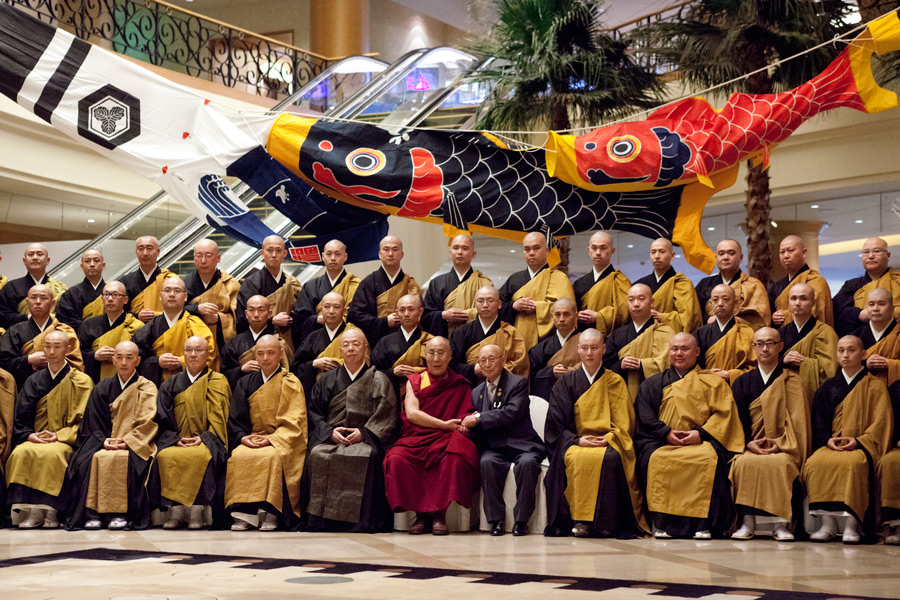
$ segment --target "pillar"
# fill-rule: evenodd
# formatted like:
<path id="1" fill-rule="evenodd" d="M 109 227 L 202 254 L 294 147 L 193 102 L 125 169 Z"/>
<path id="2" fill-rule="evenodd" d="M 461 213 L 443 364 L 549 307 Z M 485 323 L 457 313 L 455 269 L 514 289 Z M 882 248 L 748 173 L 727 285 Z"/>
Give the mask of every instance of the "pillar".
<path id="1" fill-rule="evenodd" d="M 772 257 L 772 271 L 770 279 L 774 281 L 783 278 L 786 274 L 779 258 L 779 250 L 782 239 L 790 235 L 796 235 L 802 239 L 807 249 L 807 265 L 814 270 L 819 270 L 819 255 L 818 251 L 819 241 L 819 235 L 826 222 L 807 220 L 778 220 L 776 222 L 778 226 L 770 228 L 770 250 Z"/>
<path id="2" fill-rule="evenodd" d="M 317 54 L 332 58 L 368 53 L 369 49 L 369 0 L 310 0 L 310 50 Z"/>

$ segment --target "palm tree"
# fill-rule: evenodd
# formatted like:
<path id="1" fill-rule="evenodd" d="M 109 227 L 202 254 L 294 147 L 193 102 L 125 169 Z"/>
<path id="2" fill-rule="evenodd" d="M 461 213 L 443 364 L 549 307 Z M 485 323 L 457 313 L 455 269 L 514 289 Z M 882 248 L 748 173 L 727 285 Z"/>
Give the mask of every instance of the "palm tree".
<path id="1" fill-rule="evenodd" d="M 468 49 L 495 58 L 490 67 L 475 73 L 470 80 L 492 83 L 493 91 L 481 110 L 477 126 L 484 129 L 524 131 L 550 129 L 558 131 L 568 130 L 574 126 L 596 126 L 606 120 L 628 115 L 636 109 L 655 106 L 661 88 L 655 73 L 640 66 L 629 53 L 629 41 L 613 38 L 599 20 L 603 0 L 494 0 L 491 5 L 495 18 L 488 34 Z M 568 262 L 568 238 L 560 240 L 561 269 L 566 270 Z"/>
<path id="2" fill-rule="evenodd" d="M 685 85 L 694 90 L 707 88 L 744 76 L 748 76 L 716 90 L 715 94 L 726 96 L 733 92 L 764 94 L 779 92 L 798 86 L 823 70 L 835 57 L 841 48 L 840 44 L 828 44 L 796 60 L 780 62 L 829 40 L 851 28 L 845 21 L 852 3 L 842 0 L 699 0 L 682 8 L 673 20 L 651 24 L 639 34 L 648 51 L 667 64 L 674 65 Z M 770 222 L 770 192 L 768 172 L 762 164 L 754 165 L 748 164 L 745 231 L 748 239 L 748 273 L 767 284 L 771 265 L 769 246 Z"/>

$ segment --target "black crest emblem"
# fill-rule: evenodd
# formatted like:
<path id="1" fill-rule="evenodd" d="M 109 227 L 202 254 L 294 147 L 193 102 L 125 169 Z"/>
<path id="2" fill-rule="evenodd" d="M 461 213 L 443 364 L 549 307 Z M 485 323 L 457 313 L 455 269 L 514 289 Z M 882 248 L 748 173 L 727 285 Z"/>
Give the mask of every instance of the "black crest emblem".
<path id="1" fill-rule="evenodd" d="M 112 85 L 106 85 L 79 101 L 78 106 L 78 131 L 81 136 L 107 149 L 111 150 L 131 140 L 140 135 L 140 103 L 139 99 Z"/>

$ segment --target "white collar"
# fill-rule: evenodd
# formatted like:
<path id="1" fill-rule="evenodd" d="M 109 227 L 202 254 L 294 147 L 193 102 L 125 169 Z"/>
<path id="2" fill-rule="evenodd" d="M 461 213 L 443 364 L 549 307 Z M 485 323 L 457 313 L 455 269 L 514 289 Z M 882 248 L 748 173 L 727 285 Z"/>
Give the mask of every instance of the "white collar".
<path id="1" fill-rule="evenodd" d="M 657 275 L 654 269 L 653 274 L 654 275 L 657 283 L 660 282 L 663 277 L 668 273 L 668 269 L 661 275 Z"/>
<path id="2" fill-rule="evenodd" d="M 329 340 L 334 340 L 335 337 L 340 327 L 340 324 L 337 329 L 336 327 L 335 329 L 331 329 L 326 325 L 328 324 L 323 324 L 324 328 L 326 331 L 329 338 Z"/>
<path id="3" fill-rule="evenodd" d="M 263 381 L 264 385 L 266 383 L 273 377 L 281 371 L 281 367 L 280 366 L 274 370 L 270 375 L 266 376 L 264 372 L 260 369 L 260 373 L 262 376 Z"/>
<path id="4" fill-rule="evenodd" d="M 360 373 L 366 366 L 364 361 L 356 371 L 351 373 L 345 363 L 344 368 L 347 373 L 352 381 L 354 381 Z"/>
<path id="5" fill-rule="evenodd" d="M 54 372 L 49 366 L 49 363 L 47 368 L 52 380 L 55 380 L 59 374 L 60 373 L 65 369 L 66 364 L 65 361 L 63 365 L 58 371 Z"/>
<path id="6" fill-rule="evenodd" d="M 29 272 L 28 274 L 29 278 L 30 276 L 35 285 L 40 285 L 43 278 L 40 279 L 42 280 L 35 279 Z"/>
<path id="7" fill-rule="evenodd" d="M 258 332 L 254 332 L 251 327 L 249 330 L 254 341 L 257 341 L 260 336 L 263 335 L 266 328 L 264 327 Z"/>
<path id="8" fill-rule="evenodd" d="M 401 272 L 403 268 L 399 268 L 396 272 L 393 277 L 389 275 L 383 265 L 381 267 L 383 271 L 389 280 L 392 285 L 394 284 L 397 278 Z"/>
<path id="9" fill-rule="evenodd" d="M 727 326 L 731 323 L 733 318 L 728 320 L 723 324 L 716 316 L 716 322 L 720 330 L 720 332 L 723 332 Z"/>
<path id="10" fill-rule="evenodd" d="M 100 286 L 101 283 L 103 283 L 103 278 L 101 277 L 98 281 L 96 285 L 92 284 L 88 278 L 88 281 L 90 285 L 91 285 L 94 290 L 97 290 L 98 286 Z"/>
<path id="11" fill-rule="evenodd" d="M 634 327 L 636 332 L 639 332 L 650 319 L 649 317 L 647 320 L 640 324 L 637 324 L 636 322 L 632 322 Z"/>
<path id="12" fill-rule="evenodd" d="M 142 268 L 138 267 L 143 276 L 146 282 L 150 283 L 149 282 L 153 276 L 154 271 L 155 273 L 155 267 L 149 274 L 145 272 L 144 272 Z"/>
<path id="13" fill-rule="evenodd" d="M 110 319 L 109 315 L 106 313 L 104 313 L 109 323 L 110 327 L 112 327 L 117 320 L 124 314 L 124 310 L 122 314 L 121 312 L 115 319 Z"/>
<path id="14" fill-rule="evenodd" d="M 526 265 L 526 270 L 528 271 L 529 275 L 529 280 L 534 278 L 536 276 L 537 272 L 531 270 L 529 266 L 528 268 Z"/>
<path id="15" fill-rule="evenodd" d="M 202 375 L 203 371 L 201 368 L 201 371 L 195 376 L 190 374 L 189 370 L 185 369 L 185 373 L 186 373 L 189 379 L 192 384 Z"/>
<path id="16" fill-rule="evenodd" d="M 809 320 L 809 316 L 802 324 L 798 323 L 796 319 L 794 321 L 794 325 L 796 326 L 798 333 L 800 332 L 805 325 Z"/>
<path id="17" fill-rule="evenodd" d="M 764 385 L 767 384 L 772 375 L 777 368 L 777 364 L 771 371 L 767 372 L 764 370 L 762 366 L 759 366 L 758 369 L 763 381 Z"/>
<path id="18" fill-rule="evenodd" d="M 722 273 L 720 270 L 720 277 L 722 281 L 723 284 L 730 285 L 731 280 L 736 276 L 737 276 L 737 272 L 731 279 L 726 279 L 726 277 Z"/>
<path id="19" fill-rule="evenodd" d="M 417 329 L 415 328 L 411 331 L 407 332 L 401 325 L 400 329 L 406 341 L 408 342 Z"/>
<path id="20" fill-rule="evenodd" d="M 205 281 L 199 276 L 199 272 L 198 275 L 198 279 L 200 279 L 202 286 L 203 284 L 204 289 L 208 289 L 210 282 L 211 284 L 212 279 L 211 277 L 209 281 Z"/>
<path id="21" fill-rule="evenodd" d="M 121 387 L 124 390 L 128 384 L 132 381 L 137 373 L 136 369 L 132 374 L 127 380 L 123 382 L 120 375 L 116 374 Z"/>
<path id="22" fill-rule="evenodd" d="M 336 285 L 338 281 L 345 271 L 342 268 L 342 270 L 333 280 L 326 270 L 326 277 L 328 278 L 332 288 Z"/>
<path id="23" fill-rule="evenodd" d="M 881 330 L 876 330 L 872 322 L 870 320 L 869 325 L 873 335 L 876 342 L 880 341 L 884 334 L 890 326 L 890 322 Z"/>
<path id="24" fill-rule="evenodd" d="M 471 266 L 466 272 L 462 273 L 458 272 L 453 266 L 452 270 L 456 275 L 460 283 L 461 282 L 463 281 L 465 277 L 471 269 Z"/>
<path id="25" fill-rule="evenodd" d="M 600 278 L 600 277 L 604 271 L 605 272 L 608 267 L 607 267 L 603 269 L 605 270 L 597 272 L 596 267 L 592 267 L 592 270 L 594 278 L 594 282 L 596 283 Z"/>
<path id="26" fill-rule="evenodd" d="M 557 329 L 556 333 L 557 337 L 561 345 L 561 346 L 565 344 L 572 336 L 575 332 L 577 328 L 573 328 L 573 329 L 567 336 L 563 337 Z"/>
<path id="27" fill-rule="evenodd" d="M 164 310 L 162 313 L 167 323 L 169 328 L 173 327 L 180 319 L 184 311 L 182 309 L 182 313 L 179 314 L 174 320 L 170 320 L 166 312 Z"/>
<path id="28" fill-rule="evenodd" d="M 581 368 L 592 386 L 598 374 L 601 369 L 598 367 L 597 371 L 592 374 L 588 372 L 586 366 L 582 362 Z"/>
<path id="29" fill-rule="evenodd" d="M 480 316 L 478 318 L 479 323 L 481 326 L 485 334 L 487 334 L 499 317 L 495 317 L 495 318 L 491 323 L 486 326 Z"/>
<path id="30" fill-rule="evenodd" d="M 31 317 L 34 324 L 38 326 L 39 330 L 39 331 L 43 332 L 48 325 L 52 320 L 52 317 L 48 316 L 44 322 L 45 323 L 39 324 L 37 322 L 32 315 L 32 317 Z"/>
<path id="31" fill-rule="evenodd" d="M 277 276 L 273 277 L 273 278 L 276 282 L 280 282 L 282 279 L 284 274 L 283 269 L 280 268 Z M 271 276 L 272 276 L 270 271 L 264 266 L 263 269 L 267 273 Z"/>
<path id="32" fill-rule="evenodd" d="M 841 372 L 847 383 L 849 385 L 858 374 L 862 371 L 862 367 L 861 366 L 859 370 L 857 370 L 851 377 L 842 367 Z"/>

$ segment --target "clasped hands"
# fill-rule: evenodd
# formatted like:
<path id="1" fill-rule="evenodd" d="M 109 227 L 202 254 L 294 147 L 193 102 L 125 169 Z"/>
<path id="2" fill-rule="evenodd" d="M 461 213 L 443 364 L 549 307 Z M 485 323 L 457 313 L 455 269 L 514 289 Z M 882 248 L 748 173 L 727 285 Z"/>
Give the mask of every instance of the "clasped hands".
<path id="1" fill-rule="evenodd" d="M 267 435 L 256 433 L 251 434 L 241 438 L 241 444 L 252 449 L 256 449 L 271 445 Z"/>
<path id="2" fill-rule="evenodd" d="M 199 435 L 191 437 L 184 437 L 179 440 L 176 445 L 180 447 L 191 447 L 198 446 L 202 443 L 201 438 Z"/>
<path id="3" fill-rule="evenodd" d="M 47 443 L 52 443 L 58 441 L 57 434 L 54 432 L 47 430 L 42 431 L 33 433 L 28 436 L 27 441 L 40 444 Z"/>
<path id="4" fill-rule="evenodd" d="M 848 437 L 834 437 L 829 439 L 827 443 L 828 448 L 834 451 L 852 451 L 858 449 L 859 445 L 856 439 L 852 437 Z"/>
<path id="5" fill-rule="evenodd" d="M 108 450 L 114 451 L 119 450 L 126 450 L 127 446 L 123 438 L 108 438 L 104 440 L 103 449 Z"/>
<path id="6" fill-rule="evenodd" d="M 768 455 L 781 452 L 774 440 L 768 438 L 764 438 L 759 440 L 754 440 L 746 444 L 746 448 L 748 452 L 759 455 Z"/>
<path id="7" fill-rule="evenodd" d="M 348 446 L 362 441 L 362 434 L 358 428 L 354 428 L 338 427 L 333 430 L 331 437 L 332 441 L 338 444 Z"/>
<path id="8" fill-rule="evenodd" d="M 687 431 L 683 430 L 670 430 L 666 438 L 667 444 L 675 446 L 682 446 L 697 445 L 702 442 L 699 431 L 695 430 L 691 430 Z"/>
<path id="9" fill-rule="evenodd" d="M 607 441 L 604 436 L 590 435 L 578 437 L 578 446 L 583 447 L 604 447 L 608 445 Z"/>

